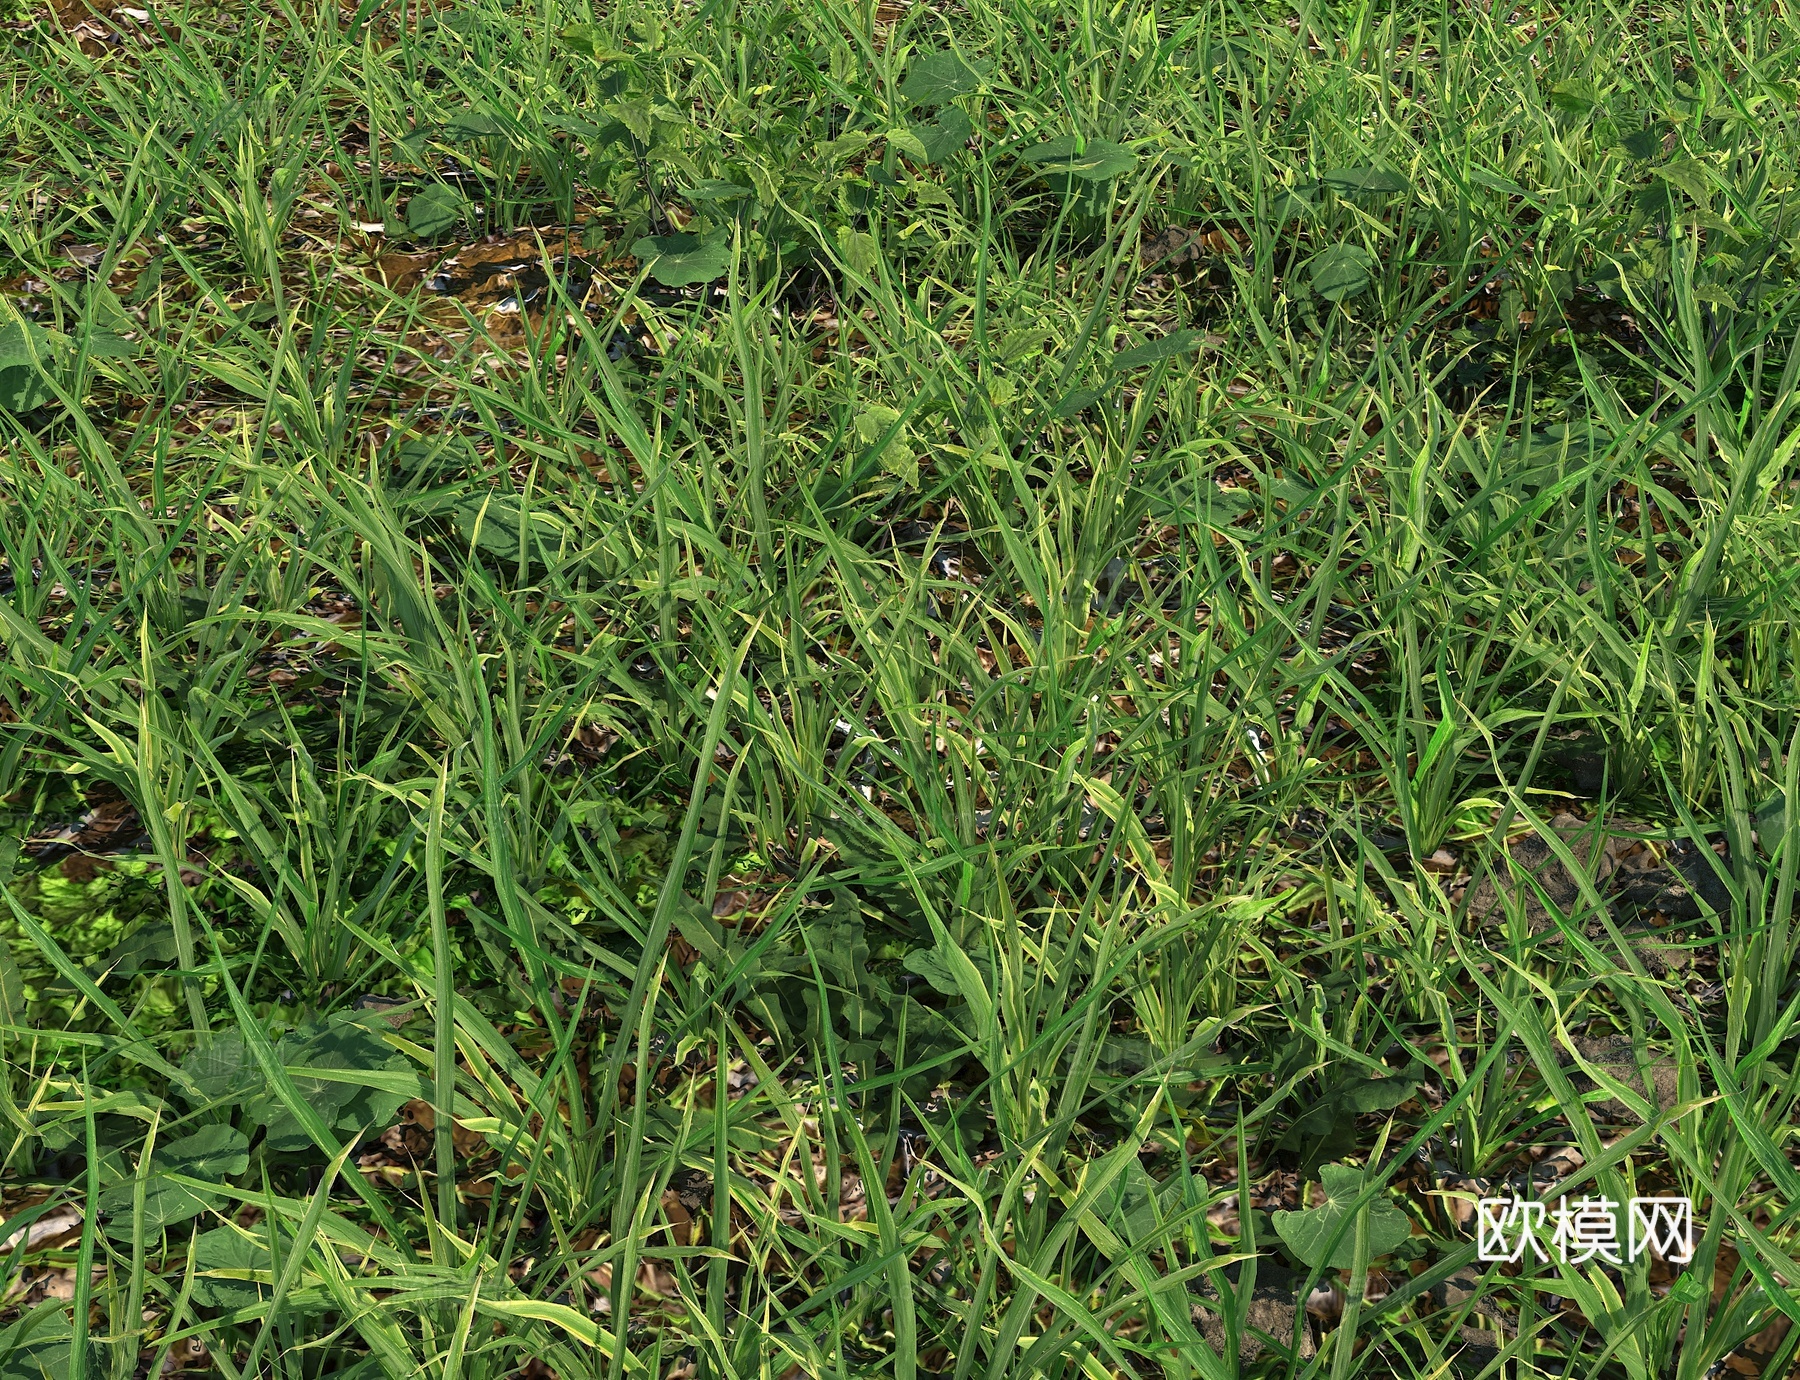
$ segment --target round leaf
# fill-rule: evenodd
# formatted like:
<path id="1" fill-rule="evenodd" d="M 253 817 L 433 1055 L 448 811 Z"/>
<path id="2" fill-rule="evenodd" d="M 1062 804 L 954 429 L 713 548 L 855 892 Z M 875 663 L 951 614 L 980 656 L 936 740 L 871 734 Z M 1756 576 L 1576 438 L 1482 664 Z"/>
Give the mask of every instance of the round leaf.
<path id="1" fill-rule="evenodd" d="M 1375 260 L 1368 251 L 1357 245 L 1340 244 L 1327 247 L 1308 262 L 1309 283 L 1317 294 L 1329 301 L 1338 302 L 1360 294 L 1369 287 Z"/>
<path id="2" fill-rule="evenodd" d="M 1386 195 L 1399 193 L 1411 189 L 1409 180 L 1396 172 L 1372 166 L 1357 166 L 1326 171 L 1322 179 L 1326 186 L 1342 194 Z"/>
<path id="3" fill-rule="evenodd" d="M 504 128 L 491 114 L 472 110 L 459 113 L 451 118 L 444 127 L 442 137 L 448 142 L 466 142 L 499 136 L 504 133 Z"/>
<path id="4" fill-rule="evenodd" d="M 434 185 L 415 194 L 408 203 L 406 220 L 409 232 L 419 239 L 433 240 L 445 235 L 463 221 L 468 206 L 460 192 L 447 186 Z"/>
<path id="5" fill-rule="evenodd" d="M 1303 1210 L 1273 1213 L 1274 1229 L 1294 1255 L 1309 1268 L 1345 1269 L 1354 1266 L 1355 1225 L 1350 1212 L 1363 1188 L 1363 1172 L 1353 1167 L 1335 1164 L 1322 1166 L 1320 1174 L 1327 1201 L 1319 1207 Z M 1378 1195 L 1365 1205 L 1369 1254 L 1371 1259 L 1390 1253 L 1410 1237 L 1410 1221 L 1387 1199 Z M 1336 1246 L 1330 1245 L 1335 1234 Z"/>
<path id="6" fill-rule="evenodd" d="M 953 52 L 938 52 L 921 57 L 910 64 L 907 76 L 899 88 L 901 96 L 911 105 L 939 106 L 980 89 L 982 71 L 971 67 Z"/>
<path id="7" fill-rule="evenodd" d="M 1197 330 L 1184 330 L 1174 332 L 1136 347 L 1116 353 L 1110 363 L 1114 371 L 1129 369 L 1170 359 L 1196 348 L 1204 341 L 1205 333 Z"/>
<path id="8" fill-rule="evenodd" d="M 27 412 L 52 400 L 54 396 L 44 369 L 53 363 L 54 344 L 48 334 L 32 322 L 18 321 L 0 327 L 0 407 L 14 413 Z"/>
<path id="9" fill-rule="evenodd" d="M 940 165 L 963 147 L 973 131 L 973 123 L 968 115 L 955 106 L 943 110 L 936 122 L 912 126 L 909 133 L 919 143 L 924 162 Z"/>
<path id="10" fill-rule="evenodd" d="M 625 59 L 629 55 L 611 46 L 607 41 L 607 36 L 600 27 L 592 24 L 571 24 L 560 30 L 559 37 L 567 50 L 598 62 L 610 62 Z"/>
<path id="11" fill-rule="evenodd" d="M 631 254 L 641 261 L 650 261 L 650 275 L 665 286 L 680 287 L 713 281 L 725 275 L 730 266 L 730 247 L 726 233 L 717 232 L 704 238 L 696 234 L 682 233 L 666 236 L 641 238 L 631 246 Z"/>
<path id="12" fill-rule="evenodd" d="M 1064 135 L 1018 152 L 1018 160 L 1038 166 L 1046 175 L 1066 176 L 1093 182 L 1109 180 L 1131 170 L 1136 164 L 1136 155 L 1124 146 L 1104 140 L 1088 140 L 1078 149 L 1076 136 Z"/>

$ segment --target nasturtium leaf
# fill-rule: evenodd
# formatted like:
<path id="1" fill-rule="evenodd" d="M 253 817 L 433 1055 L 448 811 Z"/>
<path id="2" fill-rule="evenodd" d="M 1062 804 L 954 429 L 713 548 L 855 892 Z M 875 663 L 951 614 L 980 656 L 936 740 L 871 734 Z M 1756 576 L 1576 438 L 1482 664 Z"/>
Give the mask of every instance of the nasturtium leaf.
<path id="1" fill-rule="evenodd" d="M 1595 103 L 1592 93 L 1578 82 L 1564 81 L 1552 86 L 1548 94 L 1550 103 L 1559 110 L 1569 114 L 1584 115 L 1592 111 Z"/>
<path id="2" fill-rule="evenodd" d="M 1052 410 L 1051 417 L 1059 420 L 1075 416 L 1108 394 L 1112 389 L 1104 387 L 1077 389 L 1066 395 Z"/>
<path id="3" fill-rule="evenodd" d="M 1106 181 L 1130 171 L 1136 164 L 1136 155 L 1122 145 L 1101 139 L 1088 140 L 1078 149 L 1078 141 L 1074 135 L 1064 135 L 1020 151 L 1016 155 L 1019 161 L 1035 165 L 1045 174 L 1072 177 L 1092 182 Z"/>
<path id="4" fill-rule="evenodd" d="M 715 179 L 701 179 L 688 190 L 687 194 L 690 200 L 727 203 L 739 201 L 754 195 L 753 189 L 727 180 Z"/>
<path id="5" fill-rule="evenodd" d="M 729 268 L 731 251 L 728 235 L 721 230 L 705 237 L 687 232 L 664 236 L 639 238 L 631 247 L 631 255 L 650 264 L 650 275 L 665 286 L 680 287 L 713 281 L 725 275 Z"/>
<path id="6" fill-rule="evenodd" d="M 1274 1229 L 1296 1258 L 1310 1268 L 1344 1269 L 1354 1265 L 1355 1227 L 1350 1210 L 1364 1187 L 1363 1171 L 1351 1166 L 1330 1163 L 1319 1170 L 1327 1201 L 1320 1206 L 1300 1211 L 1286 1211 L 1273 1213 Z M 1403 1213 L 1384 1197 L 1377 1194 L 1365 1205 L 1369 1256 L 1371 1260 L 1392 1252 L 1410 1237 L 1410 1223 Z M 1342 1225 L 1343 1230 L 1334 1248 L 1329 1243 Z"/>
<path id="7" fill-rule="evenodd" d="M 192 1081 L 199 1096 L 208 1100 L 230 1102 L 260 1086 L 261 1075 L 241 1035 L 234 1030 L 217 1033 L 182 1060 L 182 1070 Z"/>
<path id="8" fill-rule="evenodd" d="M 226 1177 L 243 1173 L 248 1165 L 248 1140 L 244 1133 L 226 1124 L 214 1124 L 156 1149 L 144 1186 L 142 1214 L 134 1214 L 136 1184 L 133 1178 L 123 1179 L 101 1193 L 99 1207 L 108 1218 L 107 1233 L 116 1239 L 130 1239 L 136 1229 L 147 1238 L 218 1205 L 222 1197 L 200 1185 L 179 1181 L 173 1175 L 215 1183 Z"/>
<path id="9" fill-rule="evenodd" d="M 1174 358 L 1198 347 L 1204 341 L 1205 333 L 1198 330 L 1179 330 L 1133 348 L 1115 353 L 1109 366 L 1113 371 L 1125 370 Z"/>
<path id="10" fill-rule="evenodd" d="M 951 106 L 944 109 L 934 123 L 914 125 L 909 132 L 919 144 L 924 161 L 933 164 L 940 164 L 964 147 L 973 130 L 973 123 L 969 116 L 958 107 Z"/>
<path id="11" fill-rule="evenodd" d="M 904 965 L 907 970 L 924 978 L 933 989 L 946 996 L 957 996 L 960 991 L 954 971 L 949 962 L 935 947 L 912 950 L 905 956 Z"/>
<path id="12" fill-rule="evenodd" d="M 1704 206 L 1711 201 L 1711 186 L 1705 166 L 1697 160 L 1685 159 L 1654 168 L 1654 176 L 1686 193 L 1697 204 Z"/>
<path id="13" fill-rule="evenodd" d="M 455 506 L 454 516 L 461 535 L 473 545 L 504 559 L 517 560 L 520 554 L 522 517 L 527 558 L 536 558 L 542 547 L 554 552 L 566 530 L 560 519 L 542 507 L 528 504 L 517 494 L 501 492 L 490 496 L 466 498 Z"/>
<path id="14" fill-rule="evenodd" d="M 1328 247 L 1312 257 L 1308 264 L 1309 283 L 1317 294 L 1329 301 L 1338 302 L 1357 295 L 1368 288 L 1375 265 L 1374 256 L 1359 245 L 1340 243 Z"/>
<path id="15" fill-rule="evenodd" d="M 354 1075 L 378 1072 L 389 1073 L 411 1069 L 408 1059 L 375 1034 L 348 1018 L 329 1025 L 305 1027 L 282 1037 L 274 1050 L 298 1094 L 327 1125 L 346 1131 L 389 1118 L 406 1097 L 362 1081 Z M 246 1099 L 245 1124 L 264 1126 L 264 1146 L 273 1153 L 304 1153 L 314 1144 L 298 1115 L 256 1069 L 255 1095 Z M 505 554 L 517 557 L 516 526 Z"/>
<path id="16" fill-rule="evenodd" d="M 467 203 L 459 191 L 444 185 L 432 185 L 413 195 L 408 204 L 406 219 L 409 232 L 419 239 L 434 240 L 449 232 L 463 220 L 467 213 Z"/>
<path id="17" fill-rule="evenodd" d="M 612 46 L 603 30 L 598 26 L 591 24 L 571 24 L 562 29 L 558 36 L 566 50 L 598 62 L 612 62 L 627 58 L 629 54 Z"/>
<path id="18" fill-rule="evenodd" d="M 980 89 L 983 71 L 972 67 L 953 52 L 944 51 L 930 54 L 914 59 L 909 65 L 907 75 L 899 89 L 900 95 L 911 105 L 939 106 Z"/>
<path id="19" fill-rule="evenodd" d="M 86 351 L 89 358 L 110 359 L 127 359 L 137 357 L 143 350 L 140 342 L 129 340 L 111 331 L 96 330 L 86 340 Z"/>
<path id="20" fill-rule="evenodd" d="M 1284 191 L 1276 195 L 1271 208 L 1277 224 L 1284 225 L 1291 221 L 1311 219 L 1315 209 L 1313 204 L 1305 195 L 1292 191 Z"/>
<path id="21" fill-rule="evenodd" d="M 150 921 L 141 924 L 121 939 L 106 956 L 105 965 L 112 972 L 122 976 L 133 976 L 142 972 L 171 965 L 178 960 L 178 947 L 172 925 Z"/>
<path id="22" fill-rule="evenodd" d="M 454 143 L 496 137 L 504 133 L 504 126 L 490 114 L 481 111 L 470 110 L 453 115 L 445 124 L 442 135 L 445 141 Z"/>
<path id="23" fill-rule="evenodd" d="M 0 326 L 0 408 L 15 413 L 27 412 L 52 400 L 55 396 L 45 371 L 55 361 L 56 345 L 51 336 L 34 323 L 21 320 Z"/>
<path id="24" fill-rule="evenodd" d="M 1754 816 L 1758 843 L 1765 852 L 1770 852 L 1787 834 L 1791 817 L 1787 796 L 1784 789 L 1778 789 L 1757 808 Z"/>
<path id="25" fill-rule="evenodd" d="M 396 136 L 393 142 L 404 154 L 409 162 L 416 166 L 424 166 L 427 156 L 428 146 L 436 131 L 429 126 L 416 127 L 405 134 Z"/>
<path id="26" fill-rule="evenodd" d="M 1393 171 L 1373 166 L 1355 166 L 1330 170 L 1324 173 L 1322 179 L 1326 186 L 1342 194 L 1394 194 L 1406 191 L 1412 186 L 1407 178 Z"/>
<path id="27" fill-rule="evenodd" d="M 871 233 L 840 227 L 837 237 L 840 250 L 853 271 L 865 277 L 870 277 L 874 275 L 881 261 L 880 243 Z"/>
<path id="28" fill-rule="evenodd" d="M 223 1123 L 210 1125 L 158 1148 L 152 1160 L 157 1168 L 199 1179 L 217 1180 L 244 1172 L 248 1166 L 248 1140 L 244 1132 Z"/>
<path id="29" fill-rule="evenodd" d="M 268 1274 L 273 1268 L 273 1256 L 268 1244 L 257 1235 L 232 1225 L 225 1225 L 200 1234 L 194 1241 L 192 1260 L 195 1275 L 192 1290 L 192 1298 L 203 1306 L 230 1311 L 257 1303 L 269 1290 L 270 1282 L 247 1277 L 253 1274 Z"/>
<path id="30" fill-rule="evenodd" d="M 7 1334 L 0 1334 L 0 1380 L 64 1380 L 74 1373 L 74 1348 L 65 1322 L 53 1334 L 48 1327 L 28 1335 L 15 1347 Z M 105 1362 L 97 1343 L 90 1339 L 87 1344 L 87 1373 L 92 1377 L 105 1372 Z"/>
<path id="31" fill-rule="evenodd" d="M 893 436 L 882 447 L 879 457 L 884 469 L 900 478 L 911 487 L 916 487 L 919 479 L 919 467 L 916 453 L 909 443 L 907 428 L 902 424 L 895 428 L 902 414 L 897 409 L 879 404 L 869 404 L 857 415 L 855 426 L 858 438 L 864 445 L 873 445 L 892 432 Z M 854 925 L 857 942 L 861 942 L 862 925 L 859 916 Z M 865 962 L 867 953 L 865 944 L 861 951 Z M 841 925 L 834 933 L 846 932 Z"/>

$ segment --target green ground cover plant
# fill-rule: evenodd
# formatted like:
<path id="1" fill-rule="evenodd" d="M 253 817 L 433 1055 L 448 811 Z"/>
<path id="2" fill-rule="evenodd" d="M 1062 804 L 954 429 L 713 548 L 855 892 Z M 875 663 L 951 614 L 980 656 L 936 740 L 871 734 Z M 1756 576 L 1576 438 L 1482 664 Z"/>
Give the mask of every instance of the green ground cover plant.
<path id="1" fill-rule="evenodd" d="M 669 1377 L 1702 1377 L 1791 1374 L 1800 1342 L 1800 1043 L 1795 890 L 1800 790 L 1800 352 L 1800 23 L 1783 4 L 1355 5 L 1063 0 L 336 3 L 64 0 L 6 9 L 0 91 L 0 1377 Z M 1479 1261 L 1477 1200 L 1691 1197 L 1693 1260 Z"/>

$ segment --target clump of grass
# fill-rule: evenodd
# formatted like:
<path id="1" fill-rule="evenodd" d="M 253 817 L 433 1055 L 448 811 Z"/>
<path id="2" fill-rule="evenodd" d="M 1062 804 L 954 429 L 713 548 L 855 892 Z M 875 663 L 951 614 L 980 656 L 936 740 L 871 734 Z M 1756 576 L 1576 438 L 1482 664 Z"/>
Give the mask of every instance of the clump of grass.
<path id="1" fill-rule="evenodd" d="M 1793 23 L 1778 13 L 1303 9 L 1296 23 L 1251 7 L 568 7 L 474 4 L 35 13 L 8 36 L 0 306 L 0 853 L 3 857 L 0 1374 L 545 1376 L 1575 1373 L 1599 1377 L 1784 1372 L 1793 1364 L 1796 762 Z M 1511 1193 L 1695 1200 L 1694 1259 L 1492 1268 L 1476 1260 L 1472 1201 Z"/>

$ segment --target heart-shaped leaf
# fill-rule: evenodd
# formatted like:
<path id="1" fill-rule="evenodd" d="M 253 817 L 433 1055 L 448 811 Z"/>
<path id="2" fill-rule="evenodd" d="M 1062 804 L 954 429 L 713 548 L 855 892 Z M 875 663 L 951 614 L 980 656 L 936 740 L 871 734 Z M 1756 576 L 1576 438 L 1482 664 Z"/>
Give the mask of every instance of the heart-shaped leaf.
<path id="1" fill-rule="evenodd" d="M 1550 102 L 1555 108 L 1569 114 L 1584 115 L 1592 111 L 1595 105 L 1592 93 L 1579 83 L 1565 80 L 1552 86 L 1548 94 Z"/>
<path id="2" fill-rule="evenodd" d="M 1375 263 L 1374 256 L 1360 246 L 1342 243 L 1330 246 L 1313 256 L 1308 265 L 1309 282 L 1313 290 L 1328 301 L 1337 302 L 1358 295 L 1369 287 Z"/>
<path id="3" fill-rule="evenodd" d="M 1051 414 L 1054 419 L 1060 420 L 1075 416 L 1107 395 L 1112 389 L 1101 387 L 1074 390 L 1063 398 L 1053 409 Z"/>
<path id="4" fill-rule="evenodd" d="M 909 132 L 918 142 L 925 162 L 940 165 L 958 151 L 963 148 L 973 131 L 973 123 L 969 116 L 959 108 L 952 106 L 943 110 L 934 123 L 913 125 Z"/>
<path id="5" fill-rule="evenodd" d="M 907 75 L 899 89 L 900 94 L 910 105 L 942 106 L 961 96 L 975 92 L 981 85 L 983 71 L 966 64 L 955 52 L 944 51 L 923 56 L 910 63 Z"/>
<path id="6" fill-rule="evenodd" d="M 1711 184 L 1706 166 L 1697 160 L 1685 159 L 1653 169 L 1655 176 L 1686 193 L 1693 201 L 1704 207 L 1710 203 Z"/>
<path id="7" fill-rule="evenodd" d="M 1272 212 L 1278 225 L 1285 225 L 1290 221 L 1311 219 L 1315 209 L 1312 202 L 1304 195 L 1293 191 L 1283 191 L 1275 197 L 1272 206 Z"/>
<path id="8" fill-rule="evenodd" d="M 110 359 L 126 359 L 138 357 L 142 350 L 141 344 L 108 331 L 94 331 L 87 339 L 85 348 L 89 358 Z"/>
<path id="9" fill-rule="evenodd" d="M 1621 141 L 1620 146 L 1631 158 L 1638 160 L 1647 160 L 1657 156 L 1662 152 L 1667 129 L 1661 126 L 1654 126 L 1631 133 Z"/>
<path id="10" fill-rule="evenodd" d="M 1344 1269 L 1354 1265 L 1355 1227 L 1350 1210 L 1365 1186 L 1362 1171 L 1348 1165 L 1330 1164 L 1319 1169 L 1327 1202 L 1312 1209 L 1273 1213 L 1273 1224 L 1278 1235 L 1298 1259 L 1310 1268 Z M 1369 1259 L 1390 1253 L 1410 1237 L 1409 1219 L 1384 1197 L 1376 1196 L 1366 1204 Z M 1342 1226 L 1335 1248 L 1329 1244 Z"/>
<path id="11" fill-rule="evenodd" d="M 481 111 L 472 110 L 453 115 L 443 128 L 442 137 L 447 142 L 457 143 L 497 137 L 505 133 L 502 124 L 490 114 Z"/>
<path id="12" fill-rule="evenodd" d="M 1071 177 L 1091 182 L 1106 181 L 1130 171 L 1136 164 L 1136 155 L 1122 145 L 1099 139 L 1082 142 L 1072 135 L 1064 135 L 1020 151 L 1016 155 L 1020 161 L 1037 166 L 1044 174 Z"/>
<path id="13" fill-rule="evenodd" d="M 740 201 L 754 195 L 752 189 L 730 181 L 718 179 L 701 179 L 686 192 L 690 200 L 729 203 Z"/>
<path id="14" fill-rule="evenodd" d="M 1205 333 L 1198 330 L 1180 330 L 1136 347 L 1115 353 L 1109 366 L 1115 371 L 1124 370 L 1173 358 L 1198 347 L 1205 340 Z"/>
<path id="15" fill-rule="evenodd" d="M 1373 166 L 1355 166 L 1330 170 L 1323 174 L 1322 180 L 1326 186 L 1341 194 L 1390 195 L 1410 190 L 1411 182 L 1397 172 Z"/>
<path id="16" fill-rule="evenodd" d="M 192 1258 L 195 1275 L 192 1290 L 193 1299 L 203 1306 L 221 1309 L 234 1309 L 253 1305 L 266 1295 L 270 1284 L 255 1277 L 273 1270 L 273 1254 L 266 1242 L 236 1226 L 225 1225 L 203 1233 L 195 1239 Z"/>
<path id="17" fill-rule="evenodd" d="M 20 320 L 0 327 L 0 407 L 15 414 L 30 411 L 52 400 L 54 396 L 45 369 L 55 364 L 56 345 L 51 336 L 33 323 Z"/>
<path id="18" fill-rule="evenodd" d="M 630 247 L 633 257 L 650 263 L 650 275 L 666 287 L 680 287 L 713 281 L 725 275 L 730 265 L 731 251 L 727 233 L 720 231 L 705 237 L 690 233 L 641 238 Z"/>
<path id="19" fill-rule="evenodd" d="M 558 35 L 566 50 L 597 62 L 613 62 L 626 59 L 629 54 L 612 46 L 601 27 L 591 24 L 571 24 L 562 29 Z"/>
<path id="20" fill-rule="evenodd" d="M 889 437 L 880 450 L 880 460 L 884 469 L 900 478 L 910 487 L 918 487 L 919 467 L 916 453 L 910 445 L 906 426 L 900 423 L 901 413 L 892 407 L 870 403 L 858 415 L 854 424 L 858 438 L 864 445 L 874 445 Z M 861 942 L 861 923 L 859 918 L 855 926 L 856 939 Z"/>
<path id="21" fill-rule="evenodd" d="M 466 217 L 468 207 L 460 191 L 444 185 L 432 185 L 415 194 L 408 203 L 406 221 L 409 232 L 419 239 L 434 240 L 450 232 Z"/>
<path id="22" fill-rule="evenodd" d="M 115 1184 L 100 1194 L 100 1210 L 109 1217 L 107 1232 L 116 1239 L 130 1239 L 136 1230 L 148 1237 L 217 1205 L 221 1196 L 185 1179 L 215 1183 L 229 1176 L 243 1173 L 248 1165 L 248 1139 L 243 1132 L 227 1125 L 215 1124 L 156 1149 L 144 1187 L 142 1213 L 134 1213 L 136 1182 L 131 1178 Z"/>

